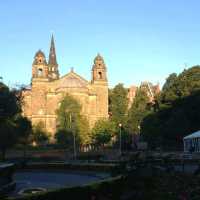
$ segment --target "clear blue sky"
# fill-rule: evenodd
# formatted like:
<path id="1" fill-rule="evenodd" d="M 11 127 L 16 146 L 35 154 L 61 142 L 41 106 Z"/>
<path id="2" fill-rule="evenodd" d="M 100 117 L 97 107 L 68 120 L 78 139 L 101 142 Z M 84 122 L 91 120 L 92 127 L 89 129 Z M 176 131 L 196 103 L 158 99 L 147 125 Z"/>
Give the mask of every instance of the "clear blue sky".
<path id="1" fill-rule="evenodd" d="M 185 64 L 189 67 L 196 64 L 200 64 L 200 0 L 70 0 L 0 0 L 0 76 L 2 76 L 5 82 L 9 84 L 20 83 L 29 84 L 31 77 L 31 67 L 34 55 L 38 49 L 42 49 L 48 58 L 51 31 L 54 32 L 57 54 L 57 59 L 59 64 L 60 72 L 63 75 L 69 71 L 71 67 L 74 67 L 75 71 L 90 81 L 91 75 L 91 69 L 94 58 L 99 51 L 103 56 L 108 69 L 108 73 L 109 83 L 111 87 L 120 82 L 124 83 L 125 86 L 134 85 L 138 85 L 141 81 L 148 80 L 154 83 L 158 82 L 163 83 L 165 79 L 170 73 L 175 72 L 179 73 L 185 68 Z"/>

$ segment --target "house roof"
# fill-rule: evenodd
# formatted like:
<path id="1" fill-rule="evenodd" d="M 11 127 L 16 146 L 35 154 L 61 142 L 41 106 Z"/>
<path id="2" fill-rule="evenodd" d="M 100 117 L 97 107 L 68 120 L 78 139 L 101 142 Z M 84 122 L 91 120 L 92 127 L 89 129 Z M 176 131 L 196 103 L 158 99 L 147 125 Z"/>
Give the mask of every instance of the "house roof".
<path id="1" fill-rule="evenodd" d="M 184 137 L 183 139 L 185 140 L 186 139 L 199 138 L 200 138 L 200 130 L 198 131 L 197 131 L 191 134 Z"/>

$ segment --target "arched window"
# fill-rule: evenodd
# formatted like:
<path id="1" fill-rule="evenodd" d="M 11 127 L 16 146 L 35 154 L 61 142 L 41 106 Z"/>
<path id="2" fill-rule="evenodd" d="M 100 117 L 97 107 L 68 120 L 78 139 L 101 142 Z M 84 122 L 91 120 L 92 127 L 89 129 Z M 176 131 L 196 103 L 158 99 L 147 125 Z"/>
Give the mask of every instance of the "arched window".
<path id="1" fill-rule="evenodd" d="M 102 72 L 98 72 L 98 78 L 101 79 L 102 79 Z"/>
<path id="2" fill-rule="evenodd" d="M 40 67 L 40 69 L 38 69 L 38 76 L 42 76 L 43 75 L 43 71 Z"/>

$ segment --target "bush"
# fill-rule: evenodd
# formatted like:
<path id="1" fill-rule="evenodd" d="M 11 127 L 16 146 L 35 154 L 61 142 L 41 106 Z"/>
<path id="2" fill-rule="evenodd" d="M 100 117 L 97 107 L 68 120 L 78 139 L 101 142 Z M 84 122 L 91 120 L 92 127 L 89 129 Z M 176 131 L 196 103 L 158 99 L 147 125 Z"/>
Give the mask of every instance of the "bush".
<path id="1" fill-rule="evenodd" d="M 66 146 L 68 147 L 73 145 L 73 140 L 74 138 L 73 133 L 70 129 L 64 130 L 66 129 L 60 129 L 56 132 L 55 137 L 57 144 L 61 146 L 62 147 L 66 147 Z"/>
<path id="2" fill-rule="evenodd" d="M 34 125 L 32 139 L 37 145 L 42 145 L 47 144 L 49 140 L 49 136 L 47 132 L 46 132 L 44 128 L 44 124 L 41 122 L 39 122 L 35 127 Z"/>

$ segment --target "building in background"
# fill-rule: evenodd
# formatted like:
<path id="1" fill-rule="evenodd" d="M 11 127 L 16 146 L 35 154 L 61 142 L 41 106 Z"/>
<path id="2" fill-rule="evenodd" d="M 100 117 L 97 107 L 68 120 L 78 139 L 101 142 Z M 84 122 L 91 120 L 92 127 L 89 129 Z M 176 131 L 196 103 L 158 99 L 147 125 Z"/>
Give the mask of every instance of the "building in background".
<path id="1" fill-rule="evenodd" d="M 128 107 L 130 108 L 133 102 L 138 88 L 144 89 L 144 91 L 146 91 L 148 98 L 149 96 L 149 101 L 150 103 L 154 103 L 155 97 L 156 95 L 160 93 L 160 89 L 159 84 L 154 85 L 150 82 L 145 81 L 144 83 L 143 81 L 139 87 L 135 86 L 130 86 L 132 87 L 128 88 Z"/>
<path id="2" fill-rule="evenodd" d="M 45 55 L 40 49 L 35 55 L 34 60 L 32 66 L 32 75 L 31 86 L 29 89 L 25 90 L 23 94 L 24 96 L 23 113 L 31 120 L 33 125 L 35 125 L 40 122 L 43 123 L 47 131 L 53 135 L 56 131 L 56 127 L 57 121 L 56 111 L 62 98 L 67 94 L 71 95 L 81 104 L 82 108 L 82 114 L 87 117 L 91 128 L 95 122 L 101 118 L 108 118 L 108 91 L 107 70 L 104 61 L 103 57 L 98 54 L 94 59 L 94 63 L 92 69 L 92 76 L 91 81 L 87 81 L 76 73 L 75 73 L 73 69 L 67 74 L 61 77 L 60 78 L 58 63 L 57 64 L 55 45 L 53 36 L 52 36 L 50 49 L 48 63 L 46 60 Z"/>

